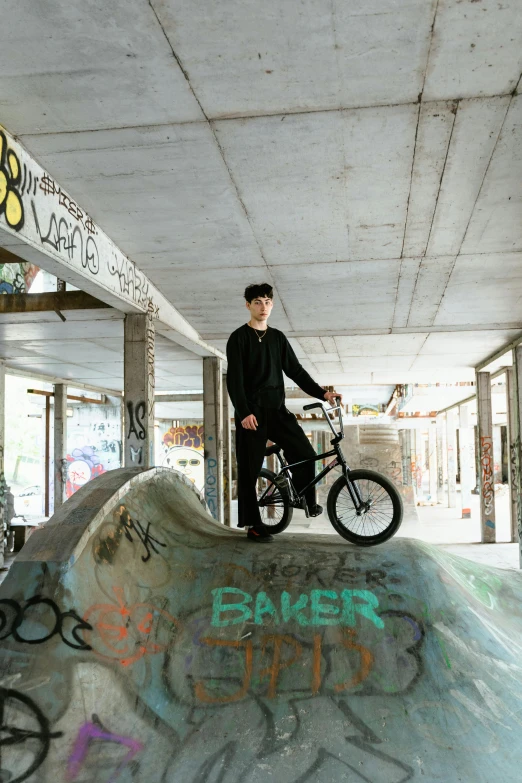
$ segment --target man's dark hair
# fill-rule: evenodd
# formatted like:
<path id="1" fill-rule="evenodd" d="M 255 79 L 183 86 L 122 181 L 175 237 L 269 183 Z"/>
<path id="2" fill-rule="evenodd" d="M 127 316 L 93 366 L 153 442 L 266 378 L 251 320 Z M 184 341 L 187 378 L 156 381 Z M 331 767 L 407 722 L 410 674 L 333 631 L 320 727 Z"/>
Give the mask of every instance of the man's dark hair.
<path id="1" fill-rule="evenodd" d="M 252 302 L 256 298 L 265 297 L 273 300 L 273 289 L 271 285 L 267 283 L 263 283 L 261 284 L 251 284 L 245 289 L 244 296 L 247 302 Z"/>

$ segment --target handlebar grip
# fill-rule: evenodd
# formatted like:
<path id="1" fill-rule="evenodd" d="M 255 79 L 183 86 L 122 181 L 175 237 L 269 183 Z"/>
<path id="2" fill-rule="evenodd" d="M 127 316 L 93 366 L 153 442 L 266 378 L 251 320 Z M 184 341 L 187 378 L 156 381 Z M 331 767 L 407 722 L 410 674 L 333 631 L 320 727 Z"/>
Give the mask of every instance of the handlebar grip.
<path id="1" fill-rule="evenodd" d="M 317 408 L 322 408 L 322 404 L 320 403 L 314 403 L 306 405 L 303 408 L 305 411 Z"/>

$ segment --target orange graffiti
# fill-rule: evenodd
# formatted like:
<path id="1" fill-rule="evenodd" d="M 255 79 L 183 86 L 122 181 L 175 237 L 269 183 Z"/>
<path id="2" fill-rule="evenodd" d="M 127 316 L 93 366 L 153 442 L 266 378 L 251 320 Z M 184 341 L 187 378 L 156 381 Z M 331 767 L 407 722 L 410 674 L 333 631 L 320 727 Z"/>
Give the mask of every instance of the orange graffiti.
<path id="1" fill-rule="evenodd" d="M 317 695 L 321 685 L 321 666 L 322 644 L 322 638 L 320 634 L 314 634 L 313 649 L 312 679 L 312 695 Z"/>
<path id="2" fill-rule="evenodd" d="M 253 645 L 251 640 L 244 641 L 238 640 L 227 640 L 207 638 L 202 638 L 201 642 L 210 646 L 230 647 L 236 649 L 244 648 L 245 652 L 245 660 L 244 675 L 242 685 L 235 693 L 225 696 L 212 696 L 207 693 L 203 681 L 198 681 L 195 685 L 195 695 L 202 702 L 210 704 L 221 704 L 235 702 L 241 700 L 246 694 L 250 685 L 252 675 L 253 661 Z"/>
<path id="3" fill-rule="evenodd" d="M 204 429 L 202 425 L 188 425 L 184 427 L 180 426 L 170 428 L 163 436 L 163 443 L 166 447 L 183 446 L 189 448 L 202 449 L 204 440 Z"/>
<path id="4" fill-rule="evenodd" d="M 100 657 L 111 660 L 116 659 L 121 665 L 126 667 L 141 659 L 145 654 L 155 654 L 166 651 L 174 627 L 179 630 L 179 622 L 167 612 L 150 604 L 138 603 L 126 607 L 123 588 L 113 587 L 117 602 L 113 604 L 97 604 L 88 609 L 83 619 L 92 626 L 92 631 L 85 630 L 86 641 Z"/>
<path id="5" fill-rule="evenodd" d="M 359 653 L 361 662 L 359 671 L 353 676 L 351 680 L 341 683 L 335 685 L 334 690 L 338 693 L 348 689 L 354 687 L 364 681 L 369 675 L 374 660 L 374 656 L 368 648 L 354 642 L 351 637 L 355 637 L 356 633 L 355 629 L 347 628 L 342 628 L 342 643 L 345 648 L 349 650 L 354 650 Z"/>
<path id="6" fill-rule="evenodd" d="M 274 698 L 276 694 L 277 685 L 280 672 L 292 666 L 302 655 L 302 647 L 300 643 L 290 635 L 267 635 L 263 637 L 262 650 L 264 655 L 266 652 L 266 647 L 269 643 L 273 643 L 273 653 L 271 665 L 260 672 L 260 678 L 270 675 L 270 681 L 267 696 L 270 698 Z M 292 657 L 285 660 L 281 660 L 281 650 L 284 643 L 294 648 L 295 653 Z"/>

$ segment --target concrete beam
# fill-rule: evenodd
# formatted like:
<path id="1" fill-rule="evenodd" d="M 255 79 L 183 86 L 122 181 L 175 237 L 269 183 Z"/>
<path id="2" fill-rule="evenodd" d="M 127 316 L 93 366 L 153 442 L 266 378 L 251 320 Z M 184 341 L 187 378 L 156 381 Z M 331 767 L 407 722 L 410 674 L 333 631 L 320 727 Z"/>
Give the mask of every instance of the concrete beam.
<path id="1" fill-rule="evenodd" d="M 163 402 L 167 403 L 178 402 L 190 402 L 203 401 L 204 397 L 203 392 L 191 394 L 177 393 L 162 394 L 160 393 L 155 394 L 155 402 L 158 403 Z"/>
<path id="2" fill-rule="evenodd" d="M 67 387 L 63 384 L 55 384 L 54 389 L 54 470 L 53 476 L 54 482 L 54 514 L 66 500 L 65 492 L 67 473 L 67 462 L 66 458 L 67 452 Z"/>
<path id="3" fill-rule="evenodd" d="M 146 313 L 150 309 L 157 321 L 157 332 L 199 355 L 224 357 L 220 352 L 204 342 L 198 333 L 124 253 L 112 241 L 107 235 L 14 138 L 4 130 L 0 130 L 0 152 L 8 155 L 12 177 L 8 184 L 7 206 L 0 220 L 0 242 L 9 246 L 10 252 L 46 270 L 61 280 L 68 282 L 124 313 Z"/>
<path id="4" fill-rule="evenodd" d="M 494 479 L 493 432 L 491 394 L 491 377 L 489 372 L 476 372 L 477 384 L 477 416 L 480 462 L 480 469 L 481 537 L 482 543 L 496 543 L 496 527 Z"/>
<path id="5" fill-rule="evenodd" d="M 125 319 L 124 336 L 124 467 L 138 466 L 146 468 L 154 466 L 154 323 L 152 315 L 128 314 Z"/>
<path id="6" fill-rule="evenodd" d="M 435 424 L 430 422 L 428 433 L 429 463 L 429 477 L 430 497 L 432 502 L 437 502 L 437 491 L 438 487 L 437 476 L 437 433 Z"/>
<path id="7" fill-rule="evenodd" d="M 205 499 L 212 515 L 217 522 L 224 522 L 223 491 L 223 421 L 222 364 L 220 359 L 213 357 L 205 357 L 203 361 L 204 409 L 204 466 L 205 484 L 204 489 Z"/>

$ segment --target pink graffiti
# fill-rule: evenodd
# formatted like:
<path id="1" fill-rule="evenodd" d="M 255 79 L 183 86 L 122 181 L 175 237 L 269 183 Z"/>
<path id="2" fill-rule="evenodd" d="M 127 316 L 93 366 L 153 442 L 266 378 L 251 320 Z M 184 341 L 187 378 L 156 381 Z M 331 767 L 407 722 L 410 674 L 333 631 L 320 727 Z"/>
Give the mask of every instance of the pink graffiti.
<path id="1" fill-rule="evenodd" d="M 92 741 L 112 742 L 129 748 L 129 751 L 122 760 L 113 774 L 106 783 L 113 783 L 124 769 L 134 757 L 138 753 L 143 749 L 144 745 L 140 742 L 129 737 L 125 737 L 110 733 L 94 723 L 88 722 L 80 728 L 70 757 L 67 766 L 65 779 L 68 783 L 77 779 L 87 755 Z"/>

